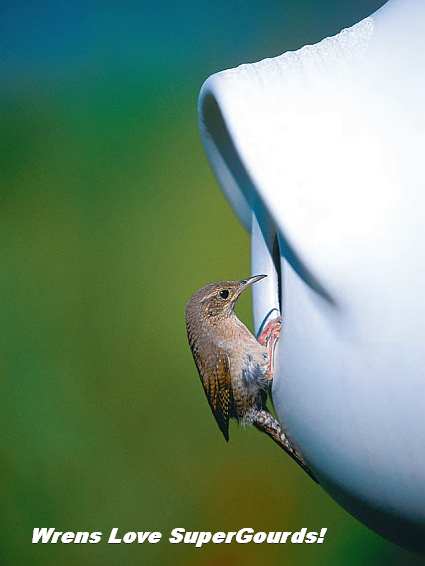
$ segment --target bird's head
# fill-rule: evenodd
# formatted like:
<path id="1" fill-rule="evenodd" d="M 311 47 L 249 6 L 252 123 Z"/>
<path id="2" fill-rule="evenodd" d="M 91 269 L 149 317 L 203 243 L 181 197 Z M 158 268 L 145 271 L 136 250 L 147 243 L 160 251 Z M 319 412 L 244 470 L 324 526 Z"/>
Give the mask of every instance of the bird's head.
<path id="1" fill-rule="evenodd" d="M 208 284 L 196 292 L 189 301 L 186 307 L 186 317 L 201 317 L 206 320 L 211 320 L 211 322 L 225 318 L 229 316 L 233 313 L 234 307 L 240 295 L 253 284 L 267 276 L 265 275 L 258 275 L 245 279 L 233 281 L 222 281 Z"/>

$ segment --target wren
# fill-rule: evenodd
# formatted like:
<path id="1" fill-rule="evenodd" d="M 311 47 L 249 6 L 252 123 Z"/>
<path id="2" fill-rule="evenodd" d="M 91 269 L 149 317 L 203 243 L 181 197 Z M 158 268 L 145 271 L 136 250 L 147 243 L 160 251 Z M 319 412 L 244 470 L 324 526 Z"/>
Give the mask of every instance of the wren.
<path id="1" fill-rule="evenodd" d="M 193 294 L 186 306 L 185 314 L 188 339 L 195 363 L 209 404 L 218 425 L 227 442 L 229 438 L 229 422 L 231 418 L 243 425 L 252 425 L 269 436 L 307 472 L 311 477 L 315 479 L 301 454 L 287 435 L 280 424 L 267 409 L 266 403 L 273 379 L 273 362 L 275 347 L 280 335 L 281 325 L 281 317 L 268 322 L 256 339 L 235 314 L 234 307 L 240 295 L 253 284 L 263 279 L 267 275 L 258 275 L 238 281 L 224 281 L 208 284 Z"/>

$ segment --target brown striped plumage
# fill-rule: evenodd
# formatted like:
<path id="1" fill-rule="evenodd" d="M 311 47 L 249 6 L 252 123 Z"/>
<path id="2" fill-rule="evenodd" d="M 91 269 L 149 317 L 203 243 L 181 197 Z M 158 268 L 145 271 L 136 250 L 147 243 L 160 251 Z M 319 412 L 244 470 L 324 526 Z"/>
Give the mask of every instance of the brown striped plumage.
<path id="1" fill-rule="evenodd" d="M 252 424 L 267 434 L 293 458 L 305 470 L 310 473 L 302 457 L 289 440 L 278 422 L 266 409 L 267 396 L 272 378 L 272 361 L 274 346 L 278 338 L 280 329 L 280 318 L 268 324 L 258 341 L 234 313 L 234 306 L 241 293 L 251 285 L 266 276 L 262 275 L 239 281 L 224 281 L 207 285 L 193 295 L 186 306 L 186 324 L 188 339 L 203 387 L 211 409 L 219 427 L 227 441 L 229 437 L 229 419 L 233 418 L 243 424 Z"/>

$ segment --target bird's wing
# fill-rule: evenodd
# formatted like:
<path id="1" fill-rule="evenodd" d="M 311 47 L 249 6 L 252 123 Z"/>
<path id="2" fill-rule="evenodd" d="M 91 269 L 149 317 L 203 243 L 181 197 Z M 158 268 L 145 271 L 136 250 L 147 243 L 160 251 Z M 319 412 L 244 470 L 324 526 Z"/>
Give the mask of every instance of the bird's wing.
<path id="1" fill-rule="evenodd" d="M 222 350 L 216 350 L 207 357 L 207 359 L 201 361 L 197 356 L 194 356 L 200 377 L 211 409 L 219 427 L 227 442 L 229 439 L 229 416 L 232 399 L 232 392 L 230 374 L 230 362 L 227 353 Z"/>

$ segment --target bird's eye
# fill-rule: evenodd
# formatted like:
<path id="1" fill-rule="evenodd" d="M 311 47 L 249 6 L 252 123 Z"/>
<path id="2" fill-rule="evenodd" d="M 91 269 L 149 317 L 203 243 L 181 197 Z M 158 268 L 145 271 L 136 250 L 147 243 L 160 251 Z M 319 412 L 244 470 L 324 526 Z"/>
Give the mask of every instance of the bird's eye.
<path id="1" fill-rule="evenodd" d="M 227 290 L 221 290 L 219 294 L 220 298 L 225 299 L 227 299 L 229 295 L 229 291 Z"/>

